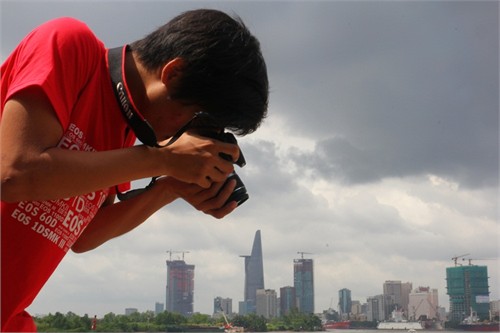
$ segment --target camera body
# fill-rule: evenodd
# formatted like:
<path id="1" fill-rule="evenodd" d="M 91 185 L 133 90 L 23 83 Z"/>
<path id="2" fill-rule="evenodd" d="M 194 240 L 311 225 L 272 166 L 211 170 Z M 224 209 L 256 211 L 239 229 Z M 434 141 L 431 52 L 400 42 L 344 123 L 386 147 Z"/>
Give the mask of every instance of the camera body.
<path id="1" fill-rule="evenodd" d="M 187 130 L 193 130 L 198 134 L 202 136 L 237 145 L 237 141 L 232 133 L 224 132 L 224 127 L 219 127 L 211 115 L 205 112 L 199 112 L 191 121 L 188 126 Z M 245 186 L 239 176 L 233 171 L 226 180 L 225 184 L 226 184 L 233 179 L 236 181 L 236 186 L 226 203 L 233 201 L 237 202 L 238 206 L 245 202 L 249 197 Z M 246 163 L 243 153 L 240 148 L 239 153 L 239 157 L 237 161 L 233 161 L 231 156 L 223 153 L 218 154 L 224 159 L 232 162 L 240 167 L 244 167 Z"/>

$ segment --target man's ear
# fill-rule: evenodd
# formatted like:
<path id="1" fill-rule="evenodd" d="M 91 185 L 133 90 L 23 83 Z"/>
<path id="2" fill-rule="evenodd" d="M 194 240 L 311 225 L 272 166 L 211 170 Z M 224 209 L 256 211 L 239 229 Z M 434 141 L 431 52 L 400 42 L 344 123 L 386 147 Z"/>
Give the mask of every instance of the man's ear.
<path id="1" fill-rule="evenodd" d="M 177 82 L 182 76 L 183 69 L 185 65 L 185 61 L 181 58 L 174 58 L 167 63 L 162 67 L 161 74 L 161 80 L 165 86 L 169 89 L 174 89 L 177 84 Z"/>

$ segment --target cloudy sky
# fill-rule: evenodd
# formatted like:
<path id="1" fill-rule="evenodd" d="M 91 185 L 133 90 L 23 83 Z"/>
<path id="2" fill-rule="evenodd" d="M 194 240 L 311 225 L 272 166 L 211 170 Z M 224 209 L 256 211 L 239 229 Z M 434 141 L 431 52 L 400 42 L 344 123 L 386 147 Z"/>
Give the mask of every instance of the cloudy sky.
<path id="1" fill-rule="evenodd" d="M 265 288 L 274 289 L 293 284 L 293 261 L 299 251 L 310 252 L 315 264 L 316 312 L 337 306 L 339 289 L 350 288 L 354 300 L 365 302 L 367 297 L 381 294 L 384 280 L 399 280 L 438 289 L 440 305 L 449 308 L 445 278 L 446 267 L 454 266 L 451 257 L 469 253 L 473 263 L 488 266 L 491 299 L 500 299 L 500 266 L 499 255 L 499 43 L 499 2 L 436 1 L 414 2 L 390 1 L 350 2 L 326 1 L 216 2 L 132 1 L 59 2 L 19 1 L 1 2 L 1 55 L 3 60 L 24 35 L 40 23 L 58 16 L 72 16 L 85 21 L 109 48 L 136 40 L 185 10 L 204 7 L 238 14 L 260 40 L 269 71 L 271 94 L 268 120 L 258 132 L 239 140 L 248 165 L 238 171 L 252 198 L 223 221 L 202 215 L 180 201 L 162 209 L 138 229 L 87 254 L 69 253 L 28 311 L 37 314 L 60 311 L 101 316 L 108 312 L 123 313 L 126 307 L 135 307 L 142 311 L 154 309 L 155 302 L 165 302 L 166 250 L 186 251 L 185 260 L 196 267 L 194 311 L 211 314 L 214 296 L 232 297 L 234 310 L 243 297 L 244 267 L 241 255 L 250 253 L 255 230 L 262 230 Z"/>

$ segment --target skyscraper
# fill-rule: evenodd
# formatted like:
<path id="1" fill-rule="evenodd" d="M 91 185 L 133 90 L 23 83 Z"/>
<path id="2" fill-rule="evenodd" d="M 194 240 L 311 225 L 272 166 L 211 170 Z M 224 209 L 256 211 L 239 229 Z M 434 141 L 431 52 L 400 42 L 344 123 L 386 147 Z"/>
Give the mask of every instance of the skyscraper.
<path id="1" fill-rule="evenodd" d="M 412 283 L 410 282 L 403 283 L 400 281 L 386 281 L 383 285 L 383 292 L 385 303 L 385 313 L 386 319 L 390 318 L 393 310 L 397 309 L 402 310 L 405 316 L 408 317 L 408 311 L 409 295 L 412 289 Z"/>
<path id="2" fill-rule="evenodd" d="M 277 295 L 275 290 L 263 289 L 258 289 L 256 297 L 256 313 L 258 316 L 262 316 L 268 319 L 277 317 L 278 312 L 278 308 Z"/>
<path id="3" fill-rule="evenodd" d="M 351 296 L 351 291 L 348 289 L 344 288 L 340 290 L 339 289 L 338 295 L 339 293 L 339 312 L 343 320 L 349 319 L 349 315 L 351 312 L 352 303 Z"/>
<path id="4" fill-rule="evenodd" d="M 297 308 L 296 301 L 296 295 L 295 288 L 290 286 L 288 286 L 280 288 L 280 313 L 282 316 L 287 315 L 291 312 L 290 311 Z"/>
<path id="5" fill-rule="evenodd" d="M 167 276 L 166 299 L 166 311 L 178 313 L 187 316 L 191 315 L 193 312 L 194 277 L 194 272 L 195 266 L 186 264 L 184 260 L 167 260 Z"/>
<path id="6" fill-rule="evenodd" d="M 164 304 L 162 303 L 156 302 L 155 305 L 155 314 L 158 314 L 164 312 Z"/>
<path id="7" fill-rule="evenodd" d="M 256 297 L 258 289 L 264 289 L 263 259 L 262 252 L 261 235 L 260 230 L 257 230 L 255 234 L 251 255 L 242 255 L 245 259 L 245 274 L 244 297 L 244 311 L 240 308 L 240 314 L 252 313 L 256 313 Z"/>
<path id="8" fill-rule="evenodd" d="M 213 309 L 214 317 L 216 317 L 222 312 L 228 316 L 226 317 L 231 317 L 232 315 L 232 300 L 233 299 L 229 298 L 216 297 L 214 300 L 214 305 Z"/>
<path id="9" fill-rule="evenodd" d="M 407 319 L 410 314 L 409 309 L 409 296 L 413 289 L 413 285 L 411 282 L 401 283 L 401 306 L 405 314 L 407 314 Z"/>
<path id="10" fill-rule="evenodd" d="M 370 321 L 383 321 L 385 318 L 385 316 L 384 295 L 376 295 L 378 296 L 373 296 L 368 298 L 367 301 L 367 320 Z"/>
<path id="11" fill-rule="evenodd" d="M 313 265 L 313 260 L 301 258 L 302 259 L 294 259 L 294 285 L 296 293 L 297 301 L 297 305 L 300 312 L 307 313 L 314 313 L 314 288 Z"/>
<path id="12" fill-rule="evenodd" d="M 447 293 L 450 301 L 450 321 L 461 321 L 470 315 L 472 310 L 481 321 L 489 318 L 489 292 L 487 266 L 467 265 L 469 266 L 458 266 L 446 268 Z"/>

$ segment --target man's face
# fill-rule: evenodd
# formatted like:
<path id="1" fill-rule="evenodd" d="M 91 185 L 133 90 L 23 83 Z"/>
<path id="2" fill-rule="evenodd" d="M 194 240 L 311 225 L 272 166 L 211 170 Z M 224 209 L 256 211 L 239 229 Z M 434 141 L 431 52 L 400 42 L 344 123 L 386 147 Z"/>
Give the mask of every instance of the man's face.
<path id="1" fill-rule="evenodd" d="M 163 141 L 171 137 L 176 134 L 178 130 L 193 118 L 195 114 L 201 110 L 200 106 L 193 104 L 188 104 L 178 101 L 170 101 L 167 106 L 159 110 L 155 110 L 154 112 L 150 112 L 147 119 L 150 124 L 153 128 L 158 140 L 159 141 Z"/>

